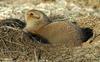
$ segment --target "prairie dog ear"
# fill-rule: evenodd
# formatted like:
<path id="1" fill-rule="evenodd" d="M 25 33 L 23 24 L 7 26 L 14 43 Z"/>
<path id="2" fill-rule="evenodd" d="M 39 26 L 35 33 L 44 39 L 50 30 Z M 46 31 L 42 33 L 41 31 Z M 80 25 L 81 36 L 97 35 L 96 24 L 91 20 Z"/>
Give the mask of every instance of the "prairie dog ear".
<path id="1" fill-rule="evenodd" d="M 30 11 L 29 16 L 37 19 L 40 19 L 40 15 L 33 12 L 31 12 Z"/>

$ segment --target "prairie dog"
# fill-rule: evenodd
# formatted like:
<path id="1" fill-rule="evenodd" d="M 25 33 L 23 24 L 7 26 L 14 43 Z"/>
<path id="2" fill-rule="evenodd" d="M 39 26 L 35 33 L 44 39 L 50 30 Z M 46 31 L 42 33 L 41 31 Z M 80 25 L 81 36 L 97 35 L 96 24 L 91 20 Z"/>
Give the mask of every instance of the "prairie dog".
<path id="1" fill-rule="evenodd" d="M 42 12 L 38 10 L 30 10 L 30 12 L 29 10 L 25 16 L 26 20 L 25 19 L 26 23 L 26 28 L 25 29 L 29 32 L 37 34 L 45 38 L 50 42 L 48 43 L 55 44 L 62 44 L 63 45 L 64 44 L 69 47 L 72 47 L 81 45 L 82 41 L 82 35 L 81 37 L 82 33 L 80 29 L 78 29 L 80 28 L 71 23 L 67 21 L 62 21 L 49 23 L 49 20 L 47 16 Z"/>

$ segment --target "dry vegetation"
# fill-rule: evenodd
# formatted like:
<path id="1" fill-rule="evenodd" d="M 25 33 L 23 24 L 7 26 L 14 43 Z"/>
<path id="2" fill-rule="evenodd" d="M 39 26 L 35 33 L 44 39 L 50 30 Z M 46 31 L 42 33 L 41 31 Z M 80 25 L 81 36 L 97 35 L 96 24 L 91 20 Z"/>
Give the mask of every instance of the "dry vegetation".
<path id="1" fill-rule="evenodd" d="M 68 2 L 72 2 L 76 4 L 77 5 L 84 7 L 91 7 L 95 9 L 98 8 L 100 8 L 100 0 L 65 0 Z"/>
<path id="2" fill-rule="evenodd" d="M 21 62 L 29 62 L 27 61 L 32 62 L 30 61 L 35 62 L 60 62 L 58 61 L 63 62 L 74 62 L 72 61 L 79 62 L 83 61 L 86 62 L 99 62 L 100 56 L 100 52 L 99 54 L 100 50 L 99 50 L 100 48 L 100 42 L 95 42 L 98 44 L 92 43 L 94 44 L 86 44 L 81 47 L 76 47 L 72 49 L 68 48 L 63 45 L 54 45 L 44 44 L 36 43 L 39 41 L 33 41 L 29 39 L 31 38 L 27 37 L 27 36 L 22 30 L 10 28 L 8 27 L 0 27 L 0 38 L 1 36 L 0 41 L 0 60 L 3 61 L 14 62 L 12 61 Z"/>
<path id="3" fill-rule="evenodd" d="M 7 18 L 17 18 L 22 20 L 24 19 L 23 12 L 24 14 L 25 10 L 35 8 L 35 9 L 39 9 L 41 10 L 51 18 L 52 18 L 53 21 L 66 19 L 66 17 L 69 21 L 73 21 L 77 23 L 80 27 L 85 28 L 89 28 L 93 29 L 93 34 L 96 35 L 92 40 L 92 43 L 87 43 L 89 42 L 84 43 L 83 46 L 77 47 L 71 48 L 73 49 L 68 48 L 63 45 L 56 45 L 42 44 L 39 42 L 35 40 L 31 40 L 27 35 L 26 33 L 25 33 L 20 29 L 8 27 L 2 26 L 0 24 L 0 61 L 9 62 L 44 62 L 100 62 L 100 14 L 100 0 L 65 0 L 70 3 L 66 4 L 64 4 L 63 0 L 59 3 L 60 0 L 56 0 L 56 2 L 52 0 L 50 0 L 50 2 L 49 3 L 48 0 L 24 0 L 26 1 L 20 0 L 0 0 L 0 19 L 2 19 L 2 17 Z M 40 3 L 42 2 L 44 3 L 41 6 Z M 75 3 L 75 5 L 73 5 L 70 4 Z M 53 1 L 52 5 L 51 3 L 51 1 Z M 85 9 L 89 7 L 90 9 Z M 45 2 L 43 1 L 47 1 L 47 2 Z M 93 8 L 93 12 L 92 10 Z M 64 5 L 61 5 L 62 4 Z M 79 10 L 76 10 L 77 9 Z"/>

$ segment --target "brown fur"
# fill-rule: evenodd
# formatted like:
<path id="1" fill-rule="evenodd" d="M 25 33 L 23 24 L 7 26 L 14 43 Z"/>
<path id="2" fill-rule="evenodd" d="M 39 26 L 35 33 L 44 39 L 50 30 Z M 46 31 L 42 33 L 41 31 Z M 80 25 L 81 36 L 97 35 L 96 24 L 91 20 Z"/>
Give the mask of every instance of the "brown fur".
<path id="1" fill-rule="evenodd" d="M 70 45 L 70 47 L 74 46 L 78 46 L 81 45 L 82 41 L 81 36 L 82 33 L 79 33 L 82 31 L 80 29 L 72 24 L 68 23 L 70 22 L 60 21 L 62 22 L 54 22 L 45 26 L 44 27 L 39 29 L 39 30 L 36 31 L 36 33 L 44 37 L 45 38 L 47 38 L 50 43 L 59 44 L 64 44 L 69 47 Z"/>

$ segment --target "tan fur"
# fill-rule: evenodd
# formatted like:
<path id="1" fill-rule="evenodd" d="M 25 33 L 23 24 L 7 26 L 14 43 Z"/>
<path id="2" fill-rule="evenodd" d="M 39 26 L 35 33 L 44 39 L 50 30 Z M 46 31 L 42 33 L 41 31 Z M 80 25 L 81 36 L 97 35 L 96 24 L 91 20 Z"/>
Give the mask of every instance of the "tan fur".
<path id="1" fill-rule="evenodd" d="M 24 30 L 28 30 L 28 31 L 32 30 L 35 31 L 42 27 L 43 26 L 44 26 L 49 23 L 49 19 L 48 18 L 43 12 L 36 10 L 32 9 L 34 10 L 28 10 L 30 11 L 26 12 L 25 17 L 26 22 L 26 26 Z"/>
<path id="2" fill-rule="evenodd" d="M 77 46 L 81 45 L 82 42 L 81 35 L 82 34 L 80 29 L 78 27 L 71 23 L 67 21 L 58 21 L 60 22 L 55 22 L 47 24 L 39 23 L 45 25 L 43 26 L 37 30 L 34 30 L 34 26 L 32 26 L 33 28 L 33 30 L 29 28 L 26 29 L 29 31 L 29 32 L 38 34 L 43 37 L 47 39 L 48 39 L 48 41 L 52 44 L 60 44 L 65 45 L 69 47 Z M 33 23 L 29 24 L 31 25 L 37 22 L 34 22 L 34 16 L 33 18 L 32 16 L 31 21 L 33 21 Z M 40 19 L 42 20 L 40 21 L 45 21 L 43 19 L 47 19 L 47 17 L 45 17 Z M 43 17 L 43 14 L 41 16 L 41 12 L 39 16 L 39 13 L 38 16 Z M 27 19 L 26 22 L 29 22 L 30 19 Z M 39 27 L 37 26 L 39 25 L 35 26 L 35 27 Z M 46 21 L 47 23 L 48 21 L 49 20 Z M 26 16 L 28 16 L 27 14 Z"/>

